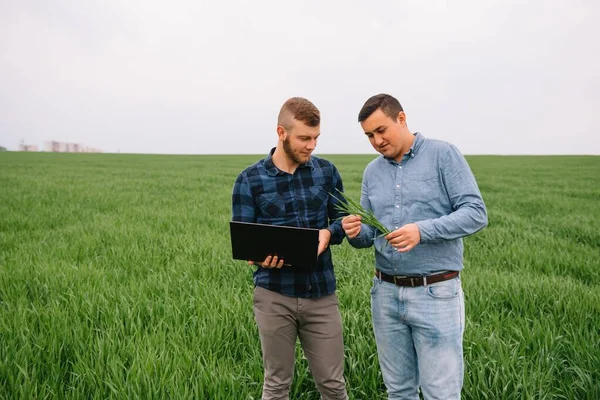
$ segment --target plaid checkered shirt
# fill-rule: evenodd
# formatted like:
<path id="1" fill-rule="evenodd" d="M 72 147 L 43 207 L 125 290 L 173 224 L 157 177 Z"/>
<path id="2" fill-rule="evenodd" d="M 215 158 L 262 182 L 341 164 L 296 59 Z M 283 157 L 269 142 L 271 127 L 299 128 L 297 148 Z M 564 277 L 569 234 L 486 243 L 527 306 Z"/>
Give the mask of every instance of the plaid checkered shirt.
<path id="1" fill-rule="evenodd" d="M 232 219 L 236 221 L 320 229 L 328 229 L 331 233 L 330 244 L 340 244 L 345 236 L 339 220 L 343 213 L 335 209 L 336 199 L 329 195 L 343 190 L 342 180 L 335 166 L 329 161 L 313 156 L 305 163 L 300 165 L 293 174 L 281 171 L 274 164 L 271 157 L 276 149 L 272 149 L 268 156 L 242 171 L 235 181 L 232 197 Z M 312 269 L 295 266 L 285 266 L 280 269 L 268 269 L 258 266 L 253 275 L 255 285 L 292 297 L 319 297 L 334 293 L 336 288 L 336 283 L 331 252 L 329 246 L 318 258 L 317 266 Z"/>

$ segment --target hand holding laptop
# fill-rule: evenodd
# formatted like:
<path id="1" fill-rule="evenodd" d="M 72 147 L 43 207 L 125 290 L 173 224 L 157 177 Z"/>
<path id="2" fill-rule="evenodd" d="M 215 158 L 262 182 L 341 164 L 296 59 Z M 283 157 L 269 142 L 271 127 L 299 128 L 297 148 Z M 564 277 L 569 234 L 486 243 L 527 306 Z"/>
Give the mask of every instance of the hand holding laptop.
<path id="1" fill-rule="evenodd" d="M 264 268 L 280 268 L 285 265 L 289 267 L 289 264 L 285 264 L 283 259 L 278 259 L 277 255 L 273 256 L 269 255 L 262 263 L 252 261 L 248 261 L 249 265 L 259 264 Z M 326 229 L 321 229 L 319 232 L 319 240 L 318 251 L 317 255 L 320 255 L 327 247 L 329 243 L 331 236 L 331 232 Z"/>
<path id="2" fill-rule="evenodd" d="M 328 245 L 331 238 L 331 232 L 327 229 L 322 229 L 318 231 L 320 232 L 319 233 L 318 256 L 325 251 Z"/>
<path id="3" fill-rule="evenodd" d="M 264 268 L 280 268 L 285 265 L 284 264 L 284 260 L 283 259 L 279 260 L 278 259 L 277 255 L 273 256 L 273 257 L 270 255 L 266 257 L 266 259 L 261 263 L 257 263 L 260 265 Z M 248 264 L 251 265 L 257 264 L 253 261 L 248 261 Z"/>

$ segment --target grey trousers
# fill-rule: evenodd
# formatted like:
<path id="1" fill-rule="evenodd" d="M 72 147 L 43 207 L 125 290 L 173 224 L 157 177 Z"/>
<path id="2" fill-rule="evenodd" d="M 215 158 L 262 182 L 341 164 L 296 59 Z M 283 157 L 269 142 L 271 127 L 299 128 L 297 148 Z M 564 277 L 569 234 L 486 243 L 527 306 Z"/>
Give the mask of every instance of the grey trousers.
<path id="1" fill-rule="evenodd" d="M 343 370 L 343 336 L 341 318 L 338 306 L 337 296 L 334 294 L 319 298 L 299 298 L 289 297 L 257 286 L 254 291 L 254 312 L 259 331 L 263 356 L 264 380 L 262 400 L 287 400 L 294 372 L 296 338 L 299 338 L 312 375 L 323 400 L 347 400 Z"/>

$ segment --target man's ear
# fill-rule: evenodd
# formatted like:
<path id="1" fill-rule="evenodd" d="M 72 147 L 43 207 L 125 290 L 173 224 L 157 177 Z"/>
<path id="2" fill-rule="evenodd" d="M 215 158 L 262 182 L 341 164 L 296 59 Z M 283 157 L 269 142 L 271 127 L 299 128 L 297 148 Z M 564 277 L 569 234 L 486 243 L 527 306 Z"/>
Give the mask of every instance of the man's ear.
<path id="1" fill-rule="evenodd" d="M 397 120 L 400 124 L 405 124 L 406 122 L 406 114 L 402 111 L 401 111 L 398 113 Z"/>
<path id="2" fill-rule="evenodd" d="M 284 140 L 285 140 L 287 132 L 286 131 L 282 126 L 277 126 L 277 130 L 278 138 L 283 141 Z"/>

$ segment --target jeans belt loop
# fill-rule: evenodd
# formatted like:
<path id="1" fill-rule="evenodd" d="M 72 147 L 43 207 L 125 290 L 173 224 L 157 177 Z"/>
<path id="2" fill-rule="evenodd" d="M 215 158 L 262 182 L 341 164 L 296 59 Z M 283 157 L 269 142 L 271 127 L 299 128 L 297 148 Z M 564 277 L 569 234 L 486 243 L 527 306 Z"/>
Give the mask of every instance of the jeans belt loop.
<path id="1" fill-rule="evenodd" d="M 423 276 L 423 285 L 425 289 L 427 286 L 427 277 L 425 276 Z"/>

